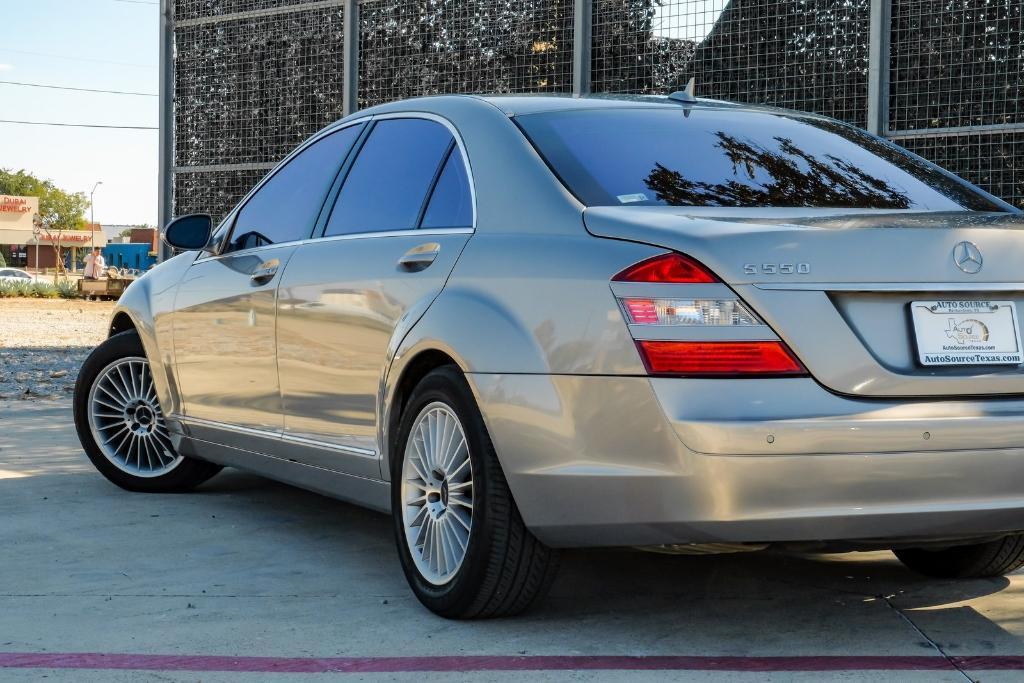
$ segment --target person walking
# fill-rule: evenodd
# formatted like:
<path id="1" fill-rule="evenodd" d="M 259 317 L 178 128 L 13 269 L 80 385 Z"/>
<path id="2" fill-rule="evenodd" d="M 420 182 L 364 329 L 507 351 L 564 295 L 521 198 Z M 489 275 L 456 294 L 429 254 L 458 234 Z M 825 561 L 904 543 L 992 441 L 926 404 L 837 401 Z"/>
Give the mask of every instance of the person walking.
<path id="1" fill-rule="evenodd" d="M 100 247 L 94 247 L 93 251 L 85 257 L 84 276 L 85 279 L 99 279 L 102 275 L 105 269 L 105 262 Z"/>

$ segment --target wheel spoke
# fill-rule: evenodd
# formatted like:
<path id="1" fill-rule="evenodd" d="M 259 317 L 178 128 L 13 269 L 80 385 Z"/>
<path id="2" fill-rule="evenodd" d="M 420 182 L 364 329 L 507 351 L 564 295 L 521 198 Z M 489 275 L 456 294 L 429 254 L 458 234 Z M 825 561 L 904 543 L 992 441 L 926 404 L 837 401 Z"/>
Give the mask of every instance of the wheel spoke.
<path id="1" fill-rule="evenodd" d="M 471 531 L 470 518 L 469 512 L 463 509 L 454 509 L 454 508 L 447 513 L 460 524 L 467 534 Z M 468 519 L 463 519 L 464 514 Z"/>
<path id="2" fill-rule="evenodd" d="M 473 507 L 472 503 L 463 499 L 459 496 L 451 495 L 449 498 L 449 503 L 461 506 L 471 511 Z"/>
<path id="3" fill-rule="evenodd" d="M 456 478 L 470 463 L 467 453 L 467 456 L 463 462 L 453 471 L 449 475 L 450 478 Z"/>
<path id="4" fill-rule="evenodd" d="M 98 386 L 98 388 L 108 395 L 111 400 L 116 401 L 113 404 L 102 400 L 98 397 L 94 396 L 93 401 L 113 410 L 119 411 L 123 411 L 125 403 L 120 396 L 115 394 L 102 385 Z"/>

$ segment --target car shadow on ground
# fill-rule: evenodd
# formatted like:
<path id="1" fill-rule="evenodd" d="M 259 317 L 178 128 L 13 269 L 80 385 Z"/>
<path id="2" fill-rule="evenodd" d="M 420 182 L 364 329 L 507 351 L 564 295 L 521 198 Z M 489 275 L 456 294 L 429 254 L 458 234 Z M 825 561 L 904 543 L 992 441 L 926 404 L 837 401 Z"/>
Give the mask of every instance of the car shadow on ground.
<path id="1" fill-rule="evenodd" d="M 691 605 L 702 600 L 764 600 L 781 596 L 809 600 L 827 594 L 839 602 L 878 601 L 910 609 L 940 607 L 998 593 L 1009 586 L 1009 580 L 1002 577 L 969 581 L 945 581 L 926 578 L 909 571 L 888 551 L 833 554 L 798 553 L 774 550 L 705 556 L 668 555 L 627 548 L 610 549 L 575 549 L 563 551 L 561 571 L 552 591 L 553 605 L 541 611 L 578 615 L 599 606 L 599 611 L 677 611 L 679 598 Z M 300 527 L 320 538 L 324 518 L 334 518 L 344 530 L 341 542 L 363 544 L 392 539 L 391 521 L 387 516 L 236 470 L 228 470 L 201 487 L 204 495 L 273 500 L 269 514 L 282 510 L 308 517 Z M 383 572 L 398 565 L 391 553 L 381 558 Z"/>

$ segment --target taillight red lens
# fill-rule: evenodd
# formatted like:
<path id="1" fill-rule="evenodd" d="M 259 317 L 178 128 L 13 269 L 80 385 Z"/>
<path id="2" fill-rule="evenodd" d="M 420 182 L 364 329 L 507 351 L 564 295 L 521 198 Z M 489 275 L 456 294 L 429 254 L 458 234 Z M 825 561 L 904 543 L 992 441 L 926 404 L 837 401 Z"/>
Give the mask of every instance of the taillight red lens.
<path id="1" fill-rule="evenodd" d="M 638 341 L 637 344 L 649 373 L 657 375 L 714 376 L 785 376 L 806 375 L 806 369 L 782 341 L 764 341 L 748 342 L 734 341 L 712 342 L 668 341 Z"/>
<path id="2" fill-rule="evenodd" d="M 697 284 L 702 283 L 716 283 L 720 281 L 715 275 L 698 262 L 683 255 L 675 253 L 666 253 L 645 260 L 632 265 L 623 270 L 613 277 L 613 281 L 636 282 L 681 283 Z"/>

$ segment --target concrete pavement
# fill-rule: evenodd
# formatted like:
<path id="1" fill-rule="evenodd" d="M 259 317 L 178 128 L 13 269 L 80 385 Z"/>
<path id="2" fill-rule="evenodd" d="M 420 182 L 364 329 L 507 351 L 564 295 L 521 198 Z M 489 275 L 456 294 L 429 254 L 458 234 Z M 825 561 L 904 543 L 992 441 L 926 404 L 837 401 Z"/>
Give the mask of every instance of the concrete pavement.
<path id="1" fill-rule="evenodd" d="M 448 680 L 462 676 L 479 680 L 799 680 L 1019 680 L 1024 666 L 1024 576 L 965 582 L 927 581 L 908 572 L 888 553 L 837 555 L 745 554 L 693 558 L 601 550 L 569 553 L 550 597 L 540 609 L 518 619 L 465 623 L 440 620 L 419 606 L 407 588 L 396 559 L 386 517 L 237 471 L 226 471 L 190 495 L 150 495 L 125 493 L 95 473 L 78 446 L 67 402 L 0 402 L 0 680 L 134 681 L 139 680 L 227 681 L 284 679 Z M 121 659 L 85 657 L 82 653 L 121 655 Z"/>

